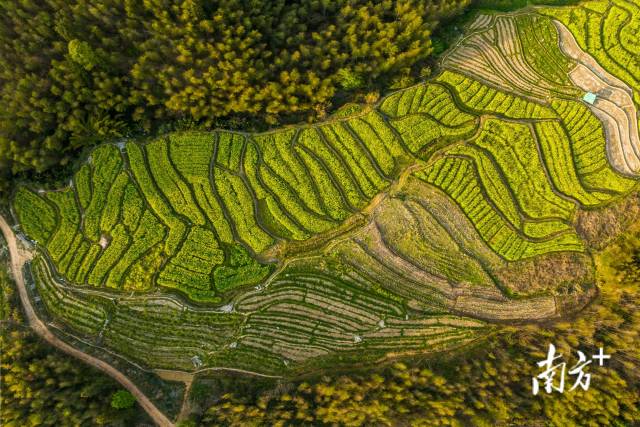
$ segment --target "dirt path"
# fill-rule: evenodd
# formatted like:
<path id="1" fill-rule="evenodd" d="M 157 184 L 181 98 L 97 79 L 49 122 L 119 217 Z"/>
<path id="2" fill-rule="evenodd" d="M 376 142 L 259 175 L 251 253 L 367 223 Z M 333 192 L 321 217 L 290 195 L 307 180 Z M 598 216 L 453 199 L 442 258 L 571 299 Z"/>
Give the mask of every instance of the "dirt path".
<path id="1" fill-rule="evenodd" d="M 159 427 L 173 427 L 174 425 L 129 378 L 107 363 L 81 351 L 64 342 L 51 332 L 37 315 L 28 296 L 23 273 L 23 265 L 32 259 L 32 253 L 18 246 L 17 239 L 13 231 L 2 215 L 0 215 L 0 228 L 7 242 L 11 258 L 11 267 L 19 294 L 29 325 L 35 332 L 52 345 L 66 353 L 108 374 L 134 395 L 138 402 Z"/>
<path id="2" fill-rule="evenodd" d="M 638 127 L 636 106 L 633 102 L 631 89 L 623 82 L 608 72 L 592 57 L 581 49 L 572 33 L 561 22 L 553 21 L 558 31 L 561 51 L 579 64 L 569 74 L 571 81 L 583 91 L 595 93 L 598 97 L 593 105 L 589 105 L 590 109 L 600 120 L 603 124 L 606 137 L 606 144 L 608 157 L 613 167 L 621 173 L 629 175 L 640 175 L 640 139 Z"/>

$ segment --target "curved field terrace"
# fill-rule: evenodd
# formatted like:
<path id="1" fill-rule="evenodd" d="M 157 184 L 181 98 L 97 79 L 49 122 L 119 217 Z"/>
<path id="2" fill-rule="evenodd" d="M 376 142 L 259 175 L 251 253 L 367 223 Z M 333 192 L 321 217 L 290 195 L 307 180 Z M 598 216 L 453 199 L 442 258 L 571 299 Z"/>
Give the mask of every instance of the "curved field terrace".
<path id="1" fill-rule="evenodd" d="M 516 14 L 481 15 L 467 27 L 467 35 L 443 57 L 438 75 L 426 82 L 391 94 L 347 117 L 336 116 L 324 122 L 255 134 L 221 131 L 176 133 L 95 148 L 66 187 L 50 192 L 23 186 L 16 191 L 12 207 L 17 225 L 33 249 L 29 270 L 35 284 L 36 308 L 60 334 L 168 377 L 220 369 L 239 370 L 262 375 L 294 375 L 330 367 L 372 364 L 386 359 L 452 350 L 480 339 L 504 324 L 550 321 L 580 311 L 596 293 L 590 235 L 582 218 L 600 222 L 607 207 L 637 193 L 640 173 L 638 39 L 630 29 L 640 17 L 635 2 L 614 0 L 611 12 L 598 11 L 599 1 L 572 9 L 544 8 Z M 597 39 L 591 31 L 598 24 L 618 28 Z M 597 96 L 593 104 L 584 100 L 587 91 Z"/>

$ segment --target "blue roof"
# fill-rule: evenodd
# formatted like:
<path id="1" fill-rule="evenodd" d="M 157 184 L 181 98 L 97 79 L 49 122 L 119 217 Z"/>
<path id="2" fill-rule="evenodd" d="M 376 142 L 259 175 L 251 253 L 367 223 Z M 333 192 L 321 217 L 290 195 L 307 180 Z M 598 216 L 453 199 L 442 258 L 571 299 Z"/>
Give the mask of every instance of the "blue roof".
<path id="1" fill-rule="evenodd" d="M 595 101 L 597 97 L 596 94 L 589 92 L 588 92 L 583 96 L 583 100 L 588 103 L 592 105 Z"/>

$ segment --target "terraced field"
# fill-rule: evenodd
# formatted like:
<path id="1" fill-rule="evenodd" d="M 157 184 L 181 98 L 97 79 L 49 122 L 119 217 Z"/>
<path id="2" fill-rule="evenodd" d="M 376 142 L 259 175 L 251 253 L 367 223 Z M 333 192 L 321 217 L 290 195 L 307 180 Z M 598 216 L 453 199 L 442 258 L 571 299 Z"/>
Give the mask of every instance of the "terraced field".
<path id="1" fill-rule="evenodd" d="M 624 173 L 632 174 L 640 172 L 640 140 L 638 136 L 640 97 L 640 57 L 638 47 L 640 43 L 640 4 L 633 0 L 619 0 L 605 1 L 588 1 L 575 8 L 543 8 L 540 12 L 557 20 L 555 24 L 563 41 L 562 51 L 568 57 L 578 62 L 578 66 L 573 69 L 569 75 L 572 82 L 581 89 L 599 94 L 599 99 L 590 107 L 593 112 L 602 122 L 610 145 L 611 161 L 616 168 Z"/>
<path id="2" fill-rule="evenodd" d="M 594 294 L 593 264 L 588 243 L 575 222 L 581 211 L 596 211 L 638 190 L 637 78 L 632 59 L 619 66 L 623 51 L 640 52 L 637 36 L 629 31 L 639 15 L 633 3 L 615 0 L 611 12 L 592 2 L 574 10 L 586 25 L 577 28 L 572 14 L 566 21 L 584 52 L 577 54 L 567 40 L 566 28 L 546 15 L 565 19 L 565 9 L 549 9 L 512 15 L 480 15 L 467 29 L 467 35 L 443 57 L 440 73 L 430 81 L 388 95 L 374 106 L 362 107 L 319 124 L 285 128 L 266 133 L 186 132 L 97 147 L 78 169 L 68 187 L 46 192 L 22 185 L 16 192 L 12 210 L 23 234 L 34 243 L 38 254 L 31 267 L 41 304 L 58 328 L 146 368 L 186 371 L 226 368 L 278 375 L 458 348 L 492 332 L 500 322 L 526 322 L 556 319 L 581 309 Z M 618 19 L 619 48 L 604 39 L 593 49 L 593 25 L 610 26 Z M 592 106 L 581 99 L 592 88 L 599 98 Z"/>

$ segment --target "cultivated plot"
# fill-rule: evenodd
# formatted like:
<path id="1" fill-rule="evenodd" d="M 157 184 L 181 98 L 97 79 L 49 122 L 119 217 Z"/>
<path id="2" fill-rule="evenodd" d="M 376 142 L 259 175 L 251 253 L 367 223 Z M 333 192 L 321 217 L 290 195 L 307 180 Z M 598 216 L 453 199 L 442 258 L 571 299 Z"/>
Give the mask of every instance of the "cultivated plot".
<path id="1" fill-rule="evenodd" d="M 633 3 L 617 0 L 609 13 L 593 1 L 571 13 L 559 8 L 513 15 L 481 15 L 468 27 L 469 33 L 443 58 L 441 72 L 432 80 L 388 95 L 374 107 L 358 108 L 319 124 L 286 128 L 260 134 L 219 131 L 173 133 L 148 140 L 98 146 L 78 170 L 68 188 L 44 192 L 24 186 L 17 190 L 12 207 L 23 233 L 36 244 L 38 254 L 31 267 L 42 304 L 60 329 L 147 368 L 187 371 L 227 368 L 266 374 L 280 374 L 458 348 L 491 332 L 496 324 L 557 319 L 584 306 L 594 293 L 593 261 L 575 217 L 582 211 L 594 212 L 638 189 L 637 68 L 623 53 L 640 51 L 633 29 L 638 15 Z M 617 29 L 618 48 L 601 36 L 594 42 L 593 25 Z M 546 15 L 571 23 L 567 28 Z M 595 102 L 584 95 L 593 91 Z"/>

